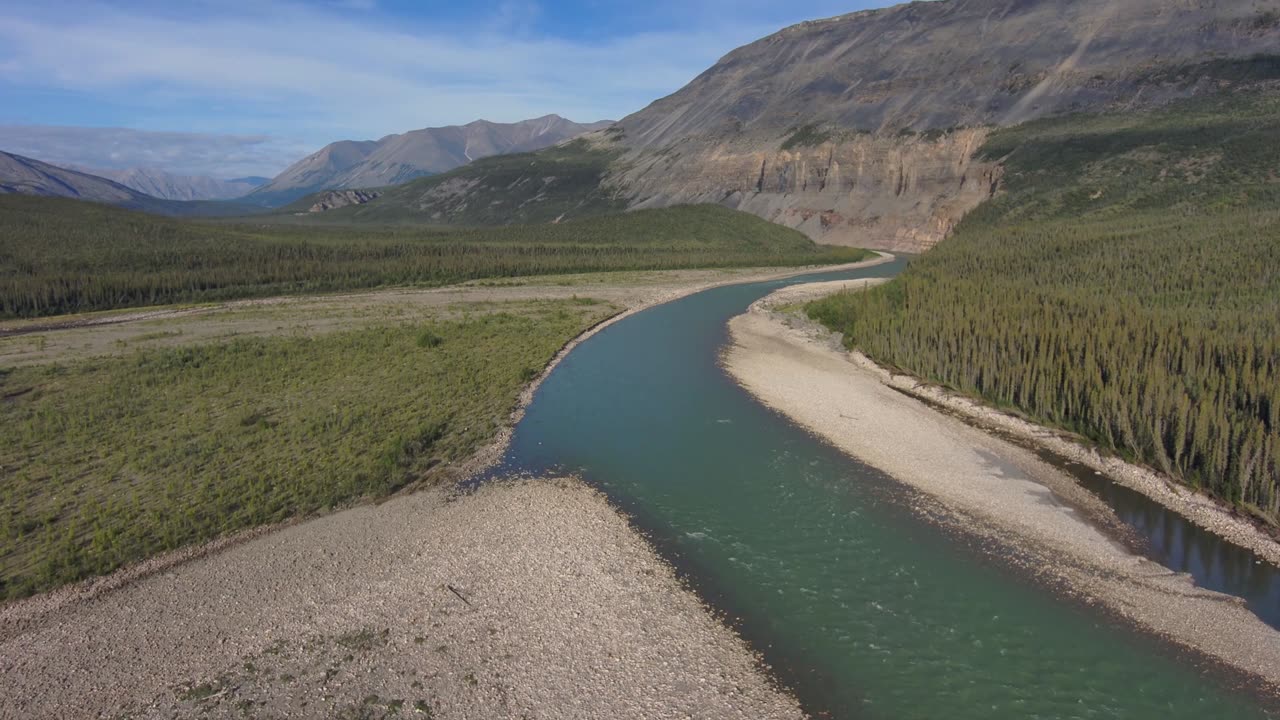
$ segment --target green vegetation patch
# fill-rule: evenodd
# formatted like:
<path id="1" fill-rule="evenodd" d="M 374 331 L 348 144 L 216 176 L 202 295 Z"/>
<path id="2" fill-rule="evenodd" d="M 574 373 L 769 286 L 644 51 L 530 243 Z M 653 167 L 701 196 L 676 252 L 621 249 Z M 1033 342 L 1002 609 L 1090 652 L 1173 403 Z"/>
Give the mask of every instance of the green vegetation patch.
<path id="1" fill-rule="evenodd" d="M 863 251 L 820 247 L 801 234 L 747 214 L 712 205 L 638 211 L 562 223 L 452 230 L 405 226 L 383 227 L 203 224 L 167 219 L 78 201 L 0 195 L 0 317 L 33 317 L 128 307 L 400 285 L 444 285 L 473 279 L 602 271 L 821 264 L 859 259 Z"/>
<path id="2" fill-rule="evenodd" d="M 536 152 L 493 156 L 475 161 L 455 170 L 382 190 L 382 196 L 369 203 L 327 212 L 316 218 L 323 222 L 383 223 L 424 222 L 463 226 L 550 222 L 621 212 L 628 204 L 604 187 L 605 176 L 621 152 L 611 142 L 599 145 L 580 139 Z M 305 210 L 312 203 L 306 198 L 288 209 Z"/>
<path id="3" fill-rule="evenodd" d="M 840 295 L 810 304 L 807 312 L 877 360 L 1079 434 L 1126 457 L 1150 465 L 1273 523 L 1280 519 L 1280 272 L 1280 100 L 1260 95 L 1232 95 L 1182 103 L 1148 115 L 1114 115 L 1043 120 L 993 133 L 983 153 L 1006 158 L 1005 192 L 966 217 L 953 237 L 915 261 L 899 279 L 864 293 Z"/>
<path id="4" fill-rule="evenodd" d="M 780 149 L 786 151 L 804 147 L 815 147 L 821 145 L 831 139 L 833 135 L 831 131 L 816 124 L 806 124 L 794 130 L 783 142 Z"/>
<path id="5" fill-rule="evenodd" d="M 434 467 L 468 458 L 504 425 L 522 386 L 542 369 L 567 341 L 612 312 L 614 308 L 561 300 L 517 304 L 475 317 L 429 323 L 380 326 L 313 337 L 276 337 L 234 340 L 228 343 L 141 351 L 122 357 L 0 371 L 0 493 L 0 598 L 14 598 L 111 570 L 149 555 L 241 530 L 388 494 L 430 475 Z"/>
<path id="6" fill-rule="evenodd" d="M 1280 78 L 1280 54 L 1259 54 L 1245 58 L 1219 58 L 1188 64 L 1161 67 L 1140 78 L 1140 82 L 1186 85 L 1204 81 L 1248 85 Z M 1269 11 L 1258 15 L 1246 26 L 1254 30 L 1266 30 L 1280 24 L 1280 15 Z"/>

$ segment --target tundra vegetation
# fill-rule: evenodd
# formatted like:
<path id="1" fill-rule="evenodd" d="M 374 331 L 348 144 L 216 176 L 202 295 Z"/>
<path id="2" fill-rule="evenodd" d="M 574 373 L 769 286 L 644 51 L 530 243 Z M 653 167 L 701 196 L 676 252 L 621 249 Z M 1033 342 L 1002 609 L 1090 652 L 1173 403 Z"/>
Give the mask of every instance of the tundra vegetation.
<path id="1" fill-rule="evenodd" d="M 1237 93 L 1182 102 L 1153 113 L 1060 117 L 995 131 L 981 152 L 987 159 L 1005 158 L 1004 191 L 963 220 L 953 237 L 915 261 L 900 278 L 868 292 L 837 295 L 808 305 L 809 316 L 844 334 L 845 342 L 880 362 L 1078 434 L 1104 448 L 1153 467 L 1274 524 L 1280 516 L 1280 222 L 1280 98 Z"/>
<path id="2" fill-rule="evenodd" d="M 483 278 L 622 270 L 827 264 L 862 260 L 866 251 L 818 246 L 799 233 L 720 206 L 689 206 L 611 215 L 561 223 L 463 229 L 411 226 L 295 225 L 286 223 L 218 224 L 175 220 L 70 200 L 0 195 L 0 317 L 33 317 L 127 307 L 403 285 L 436 286 Z"/>
<path id="3" fill-rule="evenodd" d="M 0 493 L 0 598 L 16 598 L 109 571 L 166 550 L 396 492 L 414 482 L 430 482 L 492 440 L 509 415 L 521 388 L 539 374 L 562 345 L 618 308 L 576 296 L 570 300 L 491 303 L 389 315 L 351 307 L 344 318 L 316 318 L 337 329 L 316 335 L 282 319 L 275 333 L 268 328 L 274 305 L 242 308 L 260 334 L 254 337 L 204 337 L 187 342 L 163 320 L 135 342 L 162 338 L 166 347 L 113 347 L 109 358 L 70 347 L 53 362 L 0 368 Z M 21 318 L 164 304 L 391 286 L 437 286 L 468 280 L 600 271 L 749 266 L 791 266 L 860 260 L 866 251 L 821 247 L 794 231 L 714 205 L 601 216 L 564 223 L 465 229 L 291 219 L 189 222 L 70 200 L 0 195 L 0 317 Z"/>
<path id="4" fill-rule="evenodd" d="M 0 598 L 16 598 L 113 569 L 153 554 L 248 528 L 387 495 L 416 482 L 431 481 L 446 465 L 464 460 L 493 438 L 514 406 L 518 392 L 568 340 L 616 310 L 611 305 L 580 300 L 488 303 L 447 313 L 326 334 L 244 338 L 0 371 L 0 465 L 3 511 L 0 515 Z"/>

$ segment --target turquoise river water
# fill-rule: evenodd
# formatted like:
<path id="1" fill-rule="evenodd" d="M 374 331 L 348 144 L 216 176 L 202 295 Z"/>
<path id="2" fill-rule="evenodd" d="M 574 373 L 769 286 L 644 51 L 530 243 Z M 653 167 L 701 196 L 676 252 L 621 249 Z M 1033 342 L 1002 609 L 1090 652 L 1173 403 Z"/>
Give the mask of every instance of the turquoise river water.
<path id="1" fill-rule="evenodd" d="M 576 472 L 603 491 L 634 518 L 709 604 L 724 612 L 815 716 L 849 718 L 1267 718 L 1275 711 L 1250 693 L 1230 689 L 1228 677 L 1198 666 L 1166 644 L 1115 623 L 1103 614 L 1071 603 L 910 510 L 910 493 L 881 472 L 859 463 L 800 430 L 741 390 L 717 364 L 729 319 L 778 287 L 795 282 L 896 275 L 902 260 L 873 268 L 718 288 L 644 311 L 610 326 L 577 347 L 546 379 L 516 430 L 504 464 L 490 474 Z"/>

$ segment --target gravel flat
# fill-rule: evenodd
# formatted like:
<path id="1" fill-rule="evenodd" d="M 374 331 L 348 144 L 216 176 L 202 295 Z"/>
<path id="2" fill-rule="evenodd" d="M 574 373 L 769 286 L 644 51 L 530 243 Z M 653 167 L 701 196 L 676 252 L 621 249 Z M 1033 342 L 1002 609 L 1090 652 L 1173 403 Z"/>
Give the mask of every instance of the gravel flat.
<path id="1" fill-rule="evenodd" d="M 1108 508 L 1069 478 L 1025 449 L 936 410 L 890 385 L 887 373 L 844 351 L 832 334 L 802 318 L 773 311 L 775 307 L 838 291 L 865 287 L 865 281 L 796 285 L 769 296 L 730 323 L 733 344 L 725 353 L 725 366 L 746 389 L 815 434 L 942 503 L 964 530 L 1018 550 L 1031 571 L 1089 601 L 1097 603 L 1151 631 L 1240 671 L 1274 690 L 1280 687 L 1280 633 L 1263 623 L 1236 598 L 1197 588 L 1189 578 L 1129 552 L 1102 529 L 1117 521 Z"/>
<path id="2" fill-rule="evenodd" d="M 8 606 L 0 617 L 0 718 L 172 717 L 697 718 L 802 718 L 796 701 L 772 685 L 743 641 L 710 614 L 600 494 L 573 480 L 528 480 L 493 485 L 457 498 L 437 489 L 287 527 L 112 591 L 65 603 L 49 614 Z"/>

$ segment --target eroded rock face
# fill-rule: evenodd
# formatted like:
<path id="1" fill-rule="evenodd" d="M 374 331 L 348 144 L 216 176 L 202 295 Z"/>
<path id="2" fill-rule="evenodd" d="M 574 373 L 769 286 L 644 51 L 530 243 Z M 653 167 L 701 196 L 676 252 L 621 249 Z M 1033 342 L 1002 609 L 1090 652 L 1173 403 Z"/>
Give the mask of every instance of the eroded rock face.
<path id="1" fill-rule="evenodd" d="M 943 239 L 964 214 L 995 193 L 1001 175 L 997 164 L 973 159 L 988 131 L 974 128 L 926 137 L 846 134 L 809 147 L 780 149 L 776 138 L 771 142 L 748 138 L 721 141 L 686 142 L 665 153 L 638 151 L 624 161 L 609 179 L 637 199 L 634 207 L 653 207 L 684 203 L 716 202 L 800 230 L 819 242 L 918 253 Z"/>
<path id="2" fill-rule="evenodd" d="M 325 193 L 308 209 L 308 213 L 317 213 L 352 205 L 361 205 L 379 197 L 381 193 L 372 191 L 358 190 L 336 190 Z"/>

